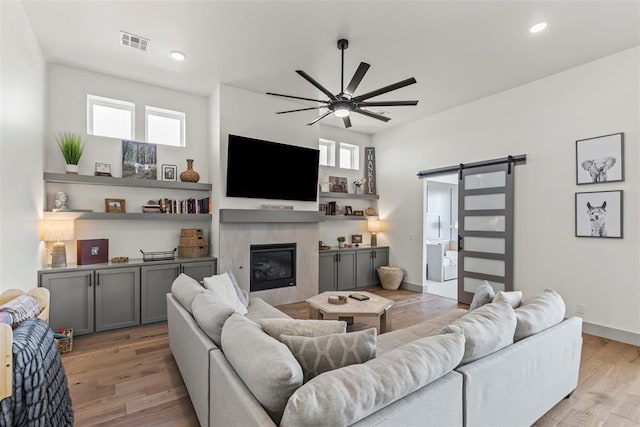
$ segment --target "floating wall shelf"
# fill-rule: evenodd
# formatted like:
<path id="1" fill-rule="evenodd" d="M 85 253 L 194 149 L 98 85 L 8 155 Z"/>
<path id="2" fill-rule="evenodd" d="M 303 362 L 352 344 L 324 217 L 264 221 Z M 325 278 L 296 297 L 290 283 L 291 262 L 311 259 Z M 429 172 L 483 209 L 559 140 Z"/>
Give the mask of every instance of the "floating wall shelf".
<path id="1" fill-rule="evenodd" d="M 212 191 L 212 185 L 204 183 L 191 183 L 171 181 L 150 180 L 129 178 L 109 177 L 86 175 L 60 174 L 44 172 L 44 182 L 95 185 L 150 188 L 208 191 Z"/>

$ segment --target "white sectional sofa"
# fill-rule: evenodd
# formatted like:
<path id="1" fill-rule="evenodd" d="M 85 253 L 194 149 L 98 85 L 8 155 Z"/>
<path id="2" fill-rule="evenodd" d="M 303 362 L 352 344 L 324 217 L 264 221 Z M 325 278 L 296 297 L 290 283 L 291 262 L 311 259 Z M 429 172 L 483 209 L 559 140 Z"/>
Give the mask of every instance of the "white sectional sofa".
<path id="1" fill-rule="evenodd" d="M 344 425 L 375 426 L 529 426 L 576 388 L 582 343 L 580 318 L 570 318 L 467 364 L 454 363 L 447 372 L 435 374 L 438 378 L 408 393 L 396 396 L 378 396 L 370 388 L 353 394 L 354 420 Z M 201 426 L 273 426 L 278 425 L 251 392 L 225 355 L 224 348 L 219 348 L 200 327 L 191 313 L 173 294 L 167 294 L 170 346 L 187 388 Z M 319 385 L 313 392 L 321 405 L 306 405 L 297 395 L 311 383 L 326 379 L 330 385 L 346 378 L 349 385 L 358 384 L 358 375 L 366 375 L 360 365 L 352 365 L 319 375 L 298 389 L 287 403 L 281 425 L 336 425 L 333 414 L 351 411 L 333 395 L 333 387 Z M 405 329 L 390 332 L 377 337 L 377 358 L 389 364 L 400 363 L 390 356 L 405 348 L 404 359 L 408 359 L 406 351 L 410 344 L 425 342 L 424 338 L 440 334 L 443 327 L 465 318 L 466 310 L 459 309 Z M 246 317 L 254 321 L 267 318 L 289 318 L 285 314 L 256 297 L 250 299 Z M 427 353 L 422 357 L 435 359 L 419 361 L 429 368 L 441 355 Z M 246 353 L 246 359 L 259 358 L 259 354 Z M 371 407 L 358 400 L 371 397 Z M 320 409 L 326 418 L 313 418 Z M 464 352 L 466 358 L 471 341 L 467 340 Z M 451 357 L 459 361 L 461 354 Z"/>

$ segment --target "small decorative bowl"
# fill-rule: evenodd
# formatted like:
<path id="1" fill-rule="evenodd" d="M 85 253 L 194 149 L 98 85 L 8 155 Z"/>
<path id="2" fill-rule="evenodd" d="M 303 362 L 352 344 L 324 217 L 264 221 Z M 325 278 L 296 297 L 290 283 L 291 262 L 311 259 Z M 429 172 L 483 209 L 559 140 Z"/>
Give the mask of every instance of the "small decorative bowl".
<path id="1" fill-rule="evenodd" d="M 345 304 L 347 301 L 347 297 L 345 296 L 335 295 L 331 295 L 328 297 L 328 301 L 330 304 L 334 304 L 338 305 Z"/>

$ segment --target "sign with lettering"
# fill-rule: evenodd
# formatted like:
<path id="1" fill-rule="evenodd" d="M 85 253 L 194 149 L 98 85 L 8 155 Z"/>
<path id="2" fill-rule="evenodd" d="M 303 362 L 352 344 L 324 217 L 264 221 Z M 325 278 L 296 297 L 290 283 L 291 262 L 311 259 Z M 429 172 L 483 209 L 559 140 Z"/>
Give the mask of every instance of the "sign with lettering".
<path id="1" fill-rule="evenodd" d="M 365 175 L 366 181 L 365 186 L 365 194 L 377 194 L 376 181 L 375 147 L 365 147 Z"/>

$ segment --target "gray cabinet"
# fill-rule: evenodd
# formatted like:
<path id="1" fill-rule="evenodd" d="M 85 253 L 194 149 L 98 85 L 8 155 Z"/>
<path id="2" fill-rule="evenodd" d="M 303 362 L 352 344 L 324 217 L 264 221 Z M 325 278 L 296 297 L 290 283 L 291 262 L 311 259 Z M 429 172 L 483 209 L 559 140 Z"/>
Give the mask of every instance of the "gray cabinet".
<path id="1" fill-rule="evenodd" d="M 94 304 L 93 271 L 75 271 L 61 273 L 41 274 L 39 284 L 50 291 L 50 324 L 52 329 L 67 328 L 73 328 L 75 336 L 94 332 Z"/>
<path id="2" fill-rule="evenodd" d="M 321 252 L 319 255 L 319 292 L 332 291 L 337 290 L 336 279 L 336 253 L 332 251 L 333 252 Z"/>
<path id="3" fill-rule="evenodd" d="M 376 286 L 380 284 L 379 278 L 377 272 L 377 267 L 388 265 L 389 259 L 389 248 L 368 248 L 357 251 L 357 259 L 356 263 L 357 267 L 357 287 Z"/>
<path id="4" fill-rule="evenodd" d="M 329 291 L 354 289 L 356 281 L 356 257 L 354 251 L 333 251 L 319 254 L 319 292 Z"/>
<path id="5" fill-rule="evenodd" d="M 99 332 L 114 329 L 138 325 L 140 324 L 140 269 L 136 267 L 127 267 L 123 268 L 112 268 L 95 270 L 95 331 Z"/>
<path id="6" fill-rule="evenodd" d="M 217 263 L 216 259 L 211 261 L 182 262 L 181 267 L 181 272 L 189 276 L 198 281 L 202 281 L 206 277 L 211 277 L 217 273 Z"/>
<path id="7" fill-rule="evenodd" d="M 337 289 L 341 291 L 353 289 L 355 288 L 356 278 L 356 254 L 354 251 L 346 252 L 337 251 Z"/>

